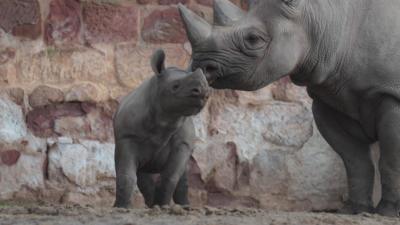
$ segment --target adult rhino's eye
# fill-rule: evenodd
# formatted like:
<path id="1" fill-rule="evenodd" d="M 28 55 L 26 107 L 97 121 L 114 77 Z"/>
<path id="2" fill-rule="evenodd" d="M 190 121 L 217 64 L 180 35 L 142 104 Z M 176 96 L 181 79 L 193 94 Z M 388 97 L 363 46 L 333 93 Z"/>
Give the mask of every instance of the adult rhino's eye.
<path id="1" fill-rule="evenodd" d="M 259 49 L 265 46 L 266 43 L 263 38 L 261 38 L 258 34 L 254 33 L 249 33 L 245 36 L 244 41 L 245 45 L 247 49 L 254 50 Z"/>

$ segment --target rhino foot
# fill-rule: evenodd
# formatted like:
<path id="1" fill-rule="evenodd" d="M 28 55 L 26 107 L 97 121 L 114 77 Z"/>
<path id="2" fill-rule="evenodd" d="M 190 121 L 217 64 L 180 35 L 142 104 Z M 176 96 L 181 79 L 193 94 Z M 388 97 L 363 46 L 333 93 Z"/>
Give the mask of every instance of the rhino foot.
<path id="1" fill-rule="evenodd" d="M 396 217 L 400 217 L 400 201 L 396 202 L 392 202 L 385 200 L 381 200 L 381 201 L 378 205 L 375 211 L 376 213 L 381 215 L 383 216 Z"/>
<path id="2" fill-rule="evenodd" d="M 343 214 L 350 214 L 350 215 L 362 213 L 366 212 L 369 213 L 373 213 L 374 211 L 373 207 L 371 206 L 361 204 L 352 202 L 350 201 L 346 201 L 344 205 L 341 209 L 338 210 L 338 213 Z"/>

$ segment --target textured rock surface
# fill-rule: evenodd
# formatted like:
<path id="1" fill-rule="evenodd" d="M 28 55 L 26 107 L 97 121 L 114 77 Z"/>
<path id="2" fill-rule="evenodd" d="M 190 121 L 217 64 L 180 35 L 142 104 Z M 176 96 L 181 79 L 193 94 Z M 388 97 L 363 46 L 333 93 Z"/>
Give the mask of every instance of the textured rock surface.
<path id="1" fill-rule="evenodd" d="M 78 38 L 81 26 L 80 13 L 81 15 L 81 8 L 78 0 L 52 0 L 50 4 L 50 12 L 46 20 L 45 25 L 45 39 L 48 44 L 59 44 L 71 42 L 75 41 Z"/>
<path id="2" fill-rule="evenodd" d="M 178 10 L 175 8 L 169 8 L 167 9 L 154 11 L 150 14 L 144 19 L 144 23 L 142 31 L 142 35 L 143 39 L 147 42 L 154 43 L 182 43 L 187 40 L 185 31 L 182 24 Z"/>
<path id="3" fill-rule="evenodd" d="M 114 196 L 114 178 L 112 117 L 121 98 L 152 75 L 150 57 L 156 48 L 163 48 L 167 53 L 166 65 L 186 68 L 190 60 L 191 49 L 187 42 L 176 8 L 178 2 L 184 3 L 208 20 L 212 19 L 211 1 L 205 0 L 89 0 L 30 0 L 0 0 L 0 200 L 17 198 L 67 203 L 112 205 Z M 330 210 L 338 208 L 346 197 L 346 183 L 342 162 L 321 137 L 313 125 L 310 100 L 303 88 L 296 87 L 285 77 L 266 88 L 253 92 L 215 91 L 207 106 L 200 114 L 194 117 L 197 137 L 196 147 L 189 166 L 190 201 L 193 205 L 232 206 L 244 206 L 291 210 Z M 136 192 L 133 201 L 136 207 L 144 207 L 142 196 Z M 31 39 L 21 38 L 20 27 Z M 235 3 L 245 5 L 245 1 L 236 0 Z M 45 27 L 42 35 L 37 27 Z"/>
<path id="4" fill-rule="evenodd" d="M 137 22 L 138 14 L 136 6 L 130 6 L 124 7 L 116 5 L 104 3 L 95 3 L 90 1 L 84 4 L 83 11 L 83 18 L 86 28 L 85 39 L 91 42 L 123 41 L 128 41 L 137 39 Z"/>
<path id="5" fill-rule="evenodd" d="M 0 97 L 0 137 L 1 143 L 12 143 L 19 140 L 27 135 L 27 130 L 24 117 L 21 108 L 10 100 L 4 97 Z"/>
<path id="6" fill-rule="evenodd" d="M 17 36 L 27 37 L 33 39 L 37 38 L 40 34 L 41 30 L 41 16 L 39 2 L 36 0 L 2 0 L 0 3 L 0 28 L 9 33 L 10 32 Z"/>

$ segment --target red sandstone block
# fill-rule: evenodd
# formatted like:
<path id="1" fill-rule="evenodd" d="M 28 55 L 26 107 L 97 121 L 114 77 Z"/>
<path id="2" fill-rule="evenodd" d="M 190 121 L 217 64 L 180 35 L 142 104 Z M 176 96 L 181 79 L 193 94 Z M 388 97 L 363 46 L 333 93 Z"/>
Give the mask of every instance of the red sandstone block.
<path id="1" fill-rule="evenodd" d="M 83 11 L 82 13 L 85 30 L 84 35 L 86 41 L 93 42 L 111 42 L 132 41 L 136 41 L 137 39 L 138 10 L 136 5 L 128 5 L 124 6 L 120 5 L 91 2 L 87 2 L 83 4 Z"/>
<path id="2" fill-rule="evenodd" d="M 15 150 L 6 150 L 8 151 L 2 152 L 1 151 L 0 156 L 2 163 L 7 164 L 5 165 L 10 166 L 15 165 L 18 160 L 21 154 L 19 151 Z"/>
<path id="3" fill-rule="evenodd" d="M 146 42 L 153 43 L 182 43 L 187 40 L 186 35 L 178 10 L 175 8 L 170 8 L 163 10 L 156 10 L 154 11 L 144 19 L 144 23 L 142 29 L 142 37 Z"/>
<path id="4" fill-rule="evenodd" d="M 40 36 L 41 32 L 41 25 L 40 6 L 37 0 L 17 0 L 19 1 L 11 0 L 0 0 L 0 28 L 9 33 L 11 32 L 13 35 L 33 39 L 35 39 Z"/>
<path id="5" fill-rule="evenodd" d="M 50 11 L 45 23 L 45 33 L 44 38 L 47 44 L 57 44 L 74 41 L 78 38 L 81 26 L 81 8 L 79 0 L 52 0 L 50 4 Z"/>

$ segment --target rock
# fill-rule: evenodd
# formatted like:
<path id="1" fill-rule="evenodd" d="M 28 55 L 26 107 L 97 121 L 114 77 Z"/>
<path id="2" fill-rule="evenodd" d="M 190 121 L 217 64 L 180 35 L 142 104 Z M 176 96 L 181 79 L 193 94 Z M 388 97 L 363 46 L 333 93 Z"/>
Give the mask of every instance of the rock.
<path id="1" fill-rule="evenodd" d="M 87 120 L 83 117 L 70 117 L 66 116 L 68 117 L 62 117 L 54 121 L 54 132 L 61 136 L 63 135 L 71 137 L 83 137 L 87 135 L 87 134 L 91 132 L 90 125 Z"/>
<path id="2" fill-rule="evenodd" d="M 0 153 L 1 162 L 6 165 L 8 166 L 12 166 L 12 165 L 16 164 L 21 154 L 19 151 L 15 150 L 8 150 Z"/>
<path id="3" fill-rule="evenodd" d="M 62 184 L 66 184 L 71 183 L 82 188 L 88 188 L 97 184 L 105 179 L 115 178 L 114 164 L 113 160 L 114 156 L 114 144 L 101 144 L 95 141 L 86 141 L 82 140 L 78 143 L 66 144 L 57 143 L 50 148 L 49 153 L 49 177 L 50 181 L 55 181 Z"/>
<path id="4" fill-rule="evenodd" d="M 213 2 L 215 1 L 211 0 L 196 0 L 197 3 L 200 4 L 208 6 L 213 6 Z"/>
<path id="5" fill-rule="evenodd" d="M 18 87 L 10 87 L 12 88 L 3 89 L 0 93 L 3 93 L 7 95 L 10 100 L 12 100 L 15 104 L 19 105 L 23 105 L 24 101 L 24 95 L 25 93 L 23 89 Z"/>
<path id="6" fill-rule="evenodd" d="M 68 93 L 66 94 L 65 99 L 67 101 L 71 101 L 71 102 L 75 101 L 84 102 L 97 102 L 106 100 L 108 96 L 107 95 L 107 90 L 105 87 L 101 87 L 97 86 L 92 83 L 81 83 L 76 85 L 72 86 Z"/>
<path id="7" fill-rule="evenodd" d="M 135 45 L 129 44 L 122 44 L 117 46 L 116 51 L 116 74 L 119 84 L 130 89 L 137 87 L 141 82 L 147 78 L 151 77 L 153 74 L 150 64 L 150 59 L 157 46 L 149 47 L 135 47 Z M 184 69 L 189 62 L 190 58 L 184 49 L 180 46 L 163 46 L 167 57 L 166 62 L 168 66 L 175 66 Z"/>
<path id="8" fill-rule="evenodd" d="M 186 35 L 178 10 L 175 8 L 169 8 L 161 10 L 156 10 L 151 13 L 146 18 L 145 16 L 142 31 L 142 37 L 146 42 L 153 43 L 183 43 L 187 40 Z"/>
<path id="9" fill-rule="evenodd" d="M 190 1 L 188 0 L 158 0 L 158 3 L 161 5 L 168 5 L 181 3 L 182 4 L 186 4 Z"/>
<path id="10" fill-rule="evenodd" d="M 0 141 L 3 143 L 12 143 L 21 139 L 27 135 L 27 130 L 25 122 L 24 116 L 20 107 L 13 102 L 6 98 L 0 96 Z"/>
<path id="11" fill-rule="evenodd" d="M 95 43 L 100 42 L 112 42 L 131 41 L 135 42 L 137 38 L 138 11 L 136 5 L 131 5 L 125 6 L 113 4 L 86 2 L 83 6 L 83 12 L 82 12 L 84 24 L 86 29 L 84 34 L 85 40 Z"/>
<path id="12" fill-rule="evenodd" d="M 56 88 L 44 85 L 39 85 L 41 86 L 36 87 L 33 91 L 29 96 L 29 101 L 30 105 L 34 108 L 51 104 L 63 102 L 64 100 L 64 95 L 62 91 Z"/>
<path id="13" fill-rule="evenodd" d="M 15 52 L 16 50 L 12 48 L 8 47 L 6 48 L 5 49 L 0 51 L 0 65 L 3 64 L 4 64 L 11 60 L 15 57 Z"/>
<path id="14" fill-rule="evenodd" d="M 266 149 L 260 151 L 253 159 L 251 166 L 250 179 L 251 194 L 256 197 L 259 193 L 263 194 L 264 193 L 285 195 L 287 192 L 289 176 L 287 168 L 287 157 L 285 153 L 278 150 Z"/>
<path id="15" fill-rule="evenodd" d="M 346 182 L 346 175 L 343 163 L 339 157 L 330 147 L 315 128 L 313 137 L 303 146 L 303 148 L 291 157 L 289 157 L 287 165 L 291 179 L 289 181 L 288 197 L 293 200 L 299 203 L 301 202 L 304 210 L 319 210 L 336 209 L 341 206 L 343 199 L 346 194 L 347 183 Z"/>
<path id="16" fill-rule="evenodd" d="M 78 82 L 92 81 L 96 83 L 108 85 L 106 86 L 111 87 L 117 83 L 113 75 L 114 74 L 113 57 L 113 48 L 109 46 L 96 46 L 96 49 L 90 48 L 74 48 L 74 50 L 68 49 L 63 49 L 51 47 L 39 52 L 23 52 L 16 57 L 16 63 L 19 72 L 17 73 L 16 82 L 21 85 L 25 84 L 30 85 L 37 83 L 44 83 L 48 85 L 53 85 L 68 84 Z"/>
<path id="17" fill-rule="evenodd" d="M 54 123 L 56 119 L 64 117 L 78 117 L 86 115 L 82 108 L 80 103 L 64 103 L 62 104 L 52 105 L 35 108 L 29 112 L 28 112 L 26 117 L 26 121 L 30 130 L 32 130 L 35 135 L 41 137 L 49 137 L 57 135 L 54 130 Z"/>
<path id="18" fill-rule="evenodd" d="M 46 156 L 46 146 L 44 141 L 27 134 L 22 141 L 11 144 L 4 143 L 2 138 L 0 145 L 0 154 L 1 158 L 0 165 L 0 199 L 9 199 L 18 194 L 25 192 L 27 188 L 30 192 L 39 191 L 44 188 L 44 177 L 43 166 Z"/>
<path id="19" fill-rule="evenodd" d="M 81 18 L 80 20 L 81 9 L 79 0 L 52 0 L 50 3 L 50 11 L 44 26 L 45 28 L 44 34 L 45 33 L 44 37 L 47 44 L 57 44 L 57 45 L 76 41 L 79 37 L 80 30 L 81 26 Z"/>
<path id="20" fill-rule="evenodd" d="M 39 2 L 36 0 L 21 0 L 17 1 L 11 0 L 2 0 L 0 3 L 0 28 L 9 33 L 10 31 L 13 35 L 35 39 L 40 35 L 41 31 L 41 16 Z"/>

